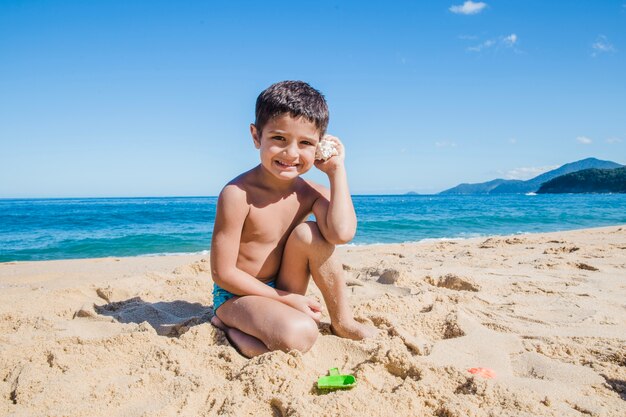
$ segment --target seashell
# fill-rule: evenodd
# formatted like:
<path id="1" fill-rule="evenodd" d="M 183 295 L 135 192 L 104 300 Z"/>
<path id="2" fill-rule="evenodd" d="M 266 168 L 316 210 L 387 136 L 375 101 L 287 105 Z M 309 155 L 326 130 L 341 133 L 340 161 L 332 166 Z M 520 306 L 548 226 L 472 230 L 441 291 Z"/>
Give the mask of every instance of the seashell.
<path id="1" fill-rule="evenodd" d="M 338 151 L 337 150 L 334 142 L 325 138 L 323 138 L 318 144 L 316 149 L 315 160 L 323 160 L 325 161 L 329 159 L 333 156 L 338 155 Z"/>

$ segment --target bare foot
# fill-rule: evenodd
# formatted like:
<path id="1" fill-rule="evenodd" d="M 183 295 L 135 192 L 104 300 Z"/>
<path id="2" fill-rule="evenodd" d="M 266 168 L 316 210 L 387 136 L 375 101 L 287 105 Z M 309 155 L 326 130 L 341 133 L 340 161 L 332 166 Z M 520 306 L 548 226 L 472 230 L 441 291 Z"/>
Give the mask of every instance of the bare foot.
<path id="1" fill-rule="evenodd" d="M 341 323 L 331 324 L 331 331 L 337 336 L 354 340 L 361 340 L 367 338 L 371 338 L 375 337 L 379 334 L 379 330 L 372 326 L 360 323 L 353 319 L 349 319 Z"/>

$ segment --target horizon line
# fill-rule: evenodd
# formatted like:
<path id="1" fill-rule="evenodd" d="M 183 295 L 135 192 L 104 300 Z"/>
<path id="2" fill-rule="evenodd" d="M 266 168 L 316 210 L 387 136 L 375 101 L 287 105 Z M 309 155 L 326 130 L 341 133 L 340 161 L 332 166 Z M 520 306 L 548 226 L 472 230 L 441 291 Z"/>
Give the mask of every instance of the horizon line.
<path id="1" fill-rule="evenodd" d="M 151 195 L 149 196 L 82 196 L 38 197 L 0 197 L 0 200 L 58 200 L 81 199 L 148 199 L 171 198 L 217 198 L 219 195 L 169 195 L 157 196 Z M 404 193 L 380 193 L 364 194 L 366 193 L 351 194 L 352 197 L 371 196 L 431 196 L 440 194 L 440 192 L 436 193 L 419 193 L 411 191 L 408 191 Z"/>

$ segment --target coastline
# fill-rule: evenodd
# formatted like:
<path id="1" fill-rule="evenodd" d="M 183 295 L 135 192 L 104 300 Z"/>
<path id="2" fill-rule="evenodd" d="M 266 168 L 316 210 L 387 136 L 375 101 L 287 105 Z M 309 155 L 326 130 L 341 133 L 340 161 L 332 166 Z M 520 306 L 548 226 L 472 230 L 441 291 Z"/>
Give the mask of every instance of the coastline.
<path id="1" fill-rule="evenodd" d="M 582 413 L 605 416 L 621 415 L 626 397 L 626 284 L 626 225 L 569 231 L 390 244 L 347 245 L 340 247 L 356 317 L 370 321 L 384 332 L 378 339 L 359 342 L 340 339 L 330 334 L 327 315 L 322 321 L 320 338 L 307 354 L 274 352 L 249 360 L 240 356 L 208 321 L 212 312 L 211 280 L 208 254 L 122 257 L 0 263 L 0 394 L 0 414 L 15 415 L 200 415 L 486 415 L 490 414 L 556 416 Z M 319 392 L 313 384 L 333 366 L 354 374 L 359 382 L 353 390 L 328 393 Z M 497 376 L 491 380 L 466 371 L 477 366 L 491 368 Z M 308 294 L 319 297 L 317 289 L 311 284 Z"/>
<path id="2" fill-rule="evenodd" d="M 0 224 L 4 221 L 0 262 L 88 258 L 112 256 L 126 257 L 162 254 L 166 252 L 184 254 L 199 253 L 210 248 L 216 202 L 216 198 L 172 198 L 132 199 L 97 199 L 49 201 L 14 203 L 0 203 Z M 596 195 L 589 196 L 569 195 L 527 197 L 523 195 L 489 196 L 446 196 L 410 197 L 394 195 L 382 196 L 354 196 L 354 203 L 358 218 L 358 229 L 352 243 L 357 245 L 419 242 L 425 239 L 456 238 L 468 238 L 492 235 L 551 232 L 626 224 L 626 194 L 606 196 Z"/>

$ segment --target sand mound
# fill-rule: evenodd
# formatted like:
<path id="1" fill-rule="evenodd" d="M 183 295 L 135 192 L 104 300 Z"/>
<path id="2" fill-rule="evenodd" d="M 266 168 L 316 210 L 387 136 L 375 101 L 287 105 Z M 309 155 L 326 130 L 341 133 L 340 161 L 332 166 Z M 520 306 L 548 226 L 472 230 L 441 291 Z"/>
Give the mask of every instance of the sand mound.
<path id="1" fill-rule="evenodd" d="M 435 280 L 431 276 L 426 277 L 426 281 L 430 284 L 437 287 L 460 291 L 473 291 L 475 292 L 480 290 L 480 287 L 470 279 L 466 278 L 460 277 L 454 274 L 446 274 L 445 276 L 441 276 Z"/>

